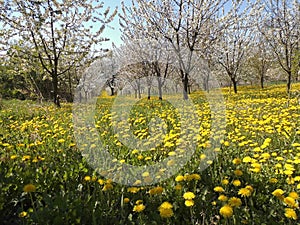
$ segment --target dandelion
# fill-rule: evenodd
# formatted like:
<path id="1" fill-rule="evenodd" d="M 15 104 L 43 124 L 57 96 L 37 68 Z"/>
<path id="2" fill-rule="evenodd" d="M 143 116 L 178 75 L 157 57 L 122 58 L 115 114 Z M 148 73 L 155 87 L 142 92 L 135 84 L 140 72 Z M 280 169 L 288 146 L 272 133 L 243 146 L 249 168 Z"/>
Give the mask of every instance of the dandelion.
<path id="1" fill-rule="evenodd" d="M 134 212 L 138 212 L 138 213 L 143 211 L 145 208 L 145 204 L 144 206 L 141 202 L 141 204 L 135 205 L 133 209 Z"/>
<path id="2" fill-rule="evenodd" d="M 220 193 L 225 191 L 222 187 L 218 186 L 217 185 L 214 189 L 215 192 L 219 192 Z"/>
<path id="3" fill-rule="evenodd" d="M 233 185 L 237 187 L 241 185 L 241 181 L 239 180 L 234 180 L 233 183 Z"/>
<path id="4" fill-rule="evenodd" d="M 124 197 L 123 202 L 126 203 L 130 202 L 130 199 L 129 198 L 125 198 Z"/>
<path id="5" fill-rule="evenodd" d="M 227 201 L 228 197 L 224 195 L 220 195 L 218 198 L 218 200 L 223 201 L 223 202 Z"/>
<path id="6" fill-rule="evenodd" d="M 284 191 L 281 189 L 277 189 L 273 191 L 272 194 L 273 195 L 282 200 L 283 198 Z"/>
<path id="7" fill-rule="evenodd" d="M 232 216 L 233 215 L 233 211 L 232 207 L 228 205 L 223 205 L 225 206 L 221 207 L 219 211 L 222 216 L 226 218 L 228 218 Z"/>
<path id="8" fill-rule="evenodd" d="M 286 208 L 285 211 L 285 215 L 287 218 L 291 218 L 292 219 L 297 220 L 297 215 L 294 209 L 288 208 Z"/>
<path id="9" fill-rule="evenodd" d="M 159 207 L 158 209 L 160 213 L 160 216 L 163 218 L 169 218 L 173 216 L 174 215 L 173 210 L 172 211 L 173 205 L 171 203 L 167 202 L 163 202 Z"/>
<path id="10" fill-rule="evenodd" d="M 186 192 L 185 194 L 184 192 L 183 198 L 186 200 L 191 200 L 195 198 L 195 194 L 192 192 Z"/>
<path id="11" fill-rule="evenodd" d="M 232 163 L 236 165 L 238 165 L 243 161 L 239 158 L 234 158 L 236 159 L 233 159 Z"/>
<path id="12" fill-rule="evenodd" d="M 295 192 L 290 192 L 289 194 L 289 198 L 290 197 L 296 200 L 299 198 L 298 194 Z"/>
<path id="13" fill-rule="evenodd" d="M 156 187 L 152 189 L 149 190 L 149 194 L 151 195 L 160 194 L 162 193 L 164 189 L 162 187 L 158 186 L 159 187 Z"/>
<path id="14" fill-rule="evenodd" d="M 91 181 L 91 177 L 89 176 L 85 176 L 84 179 L 84 181 L 88 182 Z"/>
<path id="15" fill-rule="evenodd" d="M 245 188 L 241 188 L 238 192 L 238 194 L 242 196 L 243 197 L 249 197 L 251 195 L 251 191 L 249 189 Z"/>
<path id="16" fill-rule="evenodd" d="M 244 173 L 240 170 L 235 170 L 234 173 L 236 176 L 242 176 L 243 174 Z"/>
<path id="17" fill-rule="evenodd" d="M 229 184 L 229 180 L 228 179 L 224 179 L 220 182 L 224 185 L 228 185 Z"/>
<path id="18" fill-rule="evenodd" d="M 290 197 L 285 197 L 283 200 L 285 204 L 286 204 L 290 207 L 297 207 L 297 205 L 294 198 Z"/>
<path id="19" fill-rule="evenodd" d="M 36 186 L 32 184 L 28 184 L 24 186 L 23 191 L 26 192 L 35 192 L 36 190 Z"/>
<path id="20" fill-rule="evenodd" d="M 194 205 L 194 201 L 191 199 L 187 199 L 189 200 L 185 200 L 185 205 L 188 207 L 192 207 Z"/>
<path id="21" fill-rule="evenodd" d="M 184 176 L 180 175 L 178 175 L 175 179 L 175 181 L 179 182 L 184 181 Z"/>
<path id="22" fill-rule="evenodd" d="M 102 189 L 102 191 L 107 191 L 113 189 L 113 185 L 110 183 L 106 183 Z"/>
<path id="23" fill-rule="evenodd" d="M 228 201 L 229 205 L 233 207 L 238 207 L 242 205 L 242 202 L 240 198 L 235 197 L 231 197 Z"/>
<path id="24" fill-rule="evenodd" d="M 23 211 L 19 214 L 19 217 L 23 218 L 24 217 L 25 217 L 29 214 L 27 212 Z"/>

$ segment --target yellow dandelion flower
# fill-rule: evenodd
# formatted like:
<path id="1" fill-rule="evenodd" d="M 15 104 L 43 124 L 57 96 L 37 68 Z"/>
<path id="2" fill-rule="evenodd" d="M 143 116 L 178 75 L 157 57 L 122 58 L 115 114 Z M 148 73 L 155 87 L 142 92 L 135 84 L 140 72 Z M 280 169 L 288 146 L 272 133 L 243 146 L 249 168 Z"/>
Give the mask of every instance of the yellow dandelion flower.
<path id="1" fill-rule="evenodd" d="M 111 189 L 113 189 L 113 185 L 110 183 L 106 183 L 102 189 L 103 191 L 107 191 Z"/>
<path id="2" fill-rule="evenodd" d="M 232 207 L 228 205 L 223 205 L 225 206 L 221 207 L 219 211 L 222 216 L 226 218 L 231 217 L 233 214 L 233 209 Z"/>
<path id="3" fill-rule="evenodd" d="M 129 203 L 130 201 L 130 199 L 128 198 L 124 198 L 123 201 L 125 203 Z"/>
<path id="4" fill-rule="evenodd" d="M 286 208 L 285 211 L 285 215 L 287 218 L 291 218 L 292 219 L 297 220 L 297 215 L 294 209 L 288 208 Z"/>
<path id="5" fill-rule="evenodd" d="M 27 216 L 29 214 L 25 211 L 23 211 L 19 214 L 20 215 L 18 216 L 22 218 Z"/>
<path id="6" fill-rule="evenodd" d="M 12 160 L 16 159 L 18 156 L 16 155 L 11 155 L 10 158 Z"/>
<path id="7" fill-rule="evenodd" d="M 187 199 L 189 200 L 185 200 L 185 205 L 188 207 L 192 207 L 194 205 L 194 201 L 191 199 Z"/>
<path id="8" fill-rule="evenodd" d="M 134 212 L 138 212 L 138 213 L 143 211 L 145 209 L 145 205 L 141 204 L 137 204 L 139 205 L 135 205 L 133 209 Z"/>
<path id="9" fill-rule="evenodd" d="M 160 205 L 159 209 L 163 208 L 164 209 L 172 209 L 173 207 L 174 206 L 170 203 L 168 202 L 164 202 Z"/>
<path id="10" fill-rule="evenodd" d="M 89 176 L 85 176 L 84 179 L 84 181 L 88 181 L 86 182 L 91 181 L 91 177 Z"/>
<path id="11" fill-rule="evenodd" d="M 281 199 L 283 194 L 284 194 L 284 191 L 281 189 L 277 189 L 273 191 L 272 194 L 272 195 L 276 196 L 276 197 Z"/>
<path id="12" fill-rule="evenodd" d="M 235 197 L 231 197 L 228 201 L 229 205 L 233 207 L 238 207 L 242 205 L 242 202 L 240 198 Z"/>
<path id="13" fill-rule="evenodd" d="M 243 174 L 244 173 L 240 170 L 235 170 L 234 173 L 236 176 L 242 176 Z"/>
<path id="14" fill-rule="evenodd" d="M 237 165 L 241 164 L 242 160 L 240 158 L 237 158 L 233 159 L 232 163 L 236 165 Z"/>
<path id="15" fill-rule="evenodd" d="M 289 197 L 291 197 L 296 200 L 300 197 L 299 196 L 296 192 L 290 192 L 289 195 Z"/>
<path id="16" fill-rule="evenodd" d="M 195 194 L 192 192 L 186 192 L 185 194 L 184 192 L 183 198 L 186 200 L 191 200 L 195 198 Z"/>
<path id="17" fill-rule="evenodd" d="M 224 185 L 228 185 L 229 184 L 229 180 L 228 179 L 224 179 L 220 182 Z"/>
<path id="18" fill-rule="evenodd" d="M 239 180 L 234 180 L 233 183 L 234 187 L 235 185 L 236 187 L 241 186 L 241 181 Z"/>
<path id="19" fill-rule="evenodd" d="M 243 197 L 249 197 L 251 195 L 251 191 L 249 189 L 245 188 L 241 188 L 238 192 L 238 194 L 242 196 Z"/>
<path id="20" fill-rule="evenodd" d="M 291 197 L 285 197 L 283 200 L 285 204 L 286 204 L 291 207 L 297 207 L 297 205 L 295 199 Z"/>
<path id="21" fill-rule="evenodd" d="M 222 187 L 218 186 L 217 185 L 214 189 L 215 192 L 219 192 L 220 193 L 225 191 Z"/>
<path id="22" fill-rule="evenodd" d="M 36 190 L 36 186 L 32 184 L 28 184 L 24 186 L 23 191 L 26 192 L 35 192 Z"/>
<path id="23" fill-rule="evenodd" d="M 175 181 L 179 182 L 184 181 L 184 176 L 180 175 L 178 175 L 175 179 Z"/>
<path id="24" fill-rule="evenodd" d="M 139 192 L 140 188 L 134 187 L 129 187 L 128 189 L 127 187 L 127 192 L 134 193 L 135 193 Z"/>
<path id="25" fill-rule="evenodd" d="M 223 202 L 227 201 L 228 197 L 224 195 L 220 195 L 218 198 L 218 200 L 223 201 Z"/>
<path id="26" fill-rule="evenodd" d="M 169 218 L 173 216 L 174 214 L 172 209 L 168 209 L 162 208 L 160 210 L 159 208 L 160 216 L 163 218 Z"/>
<path id="27" fill-rule="evenodd" d="M 162 193 L 164 189 L 162 187 L 158 186 L 159 187 L 156 187 L 152 189 L 149 190 L 149 194 L 151 195 L 160 194 Z"/>

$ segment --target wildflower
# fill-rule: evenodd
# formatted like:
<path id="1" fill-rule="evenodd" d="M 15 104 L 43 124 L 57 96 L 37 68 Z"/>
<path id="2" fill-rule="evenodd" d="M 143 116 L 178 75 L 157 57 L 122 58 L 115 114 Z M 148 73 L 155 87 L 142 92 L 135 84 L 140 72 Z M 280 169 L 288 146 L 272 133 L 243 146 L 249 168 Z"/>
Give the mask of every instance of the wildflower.
<path id="1" fill-rule="evenodd" d="M 140 189 L 136 187 L 129 187 L 127 190 L 127 192 L 133 193 L 137 193 Z"/>
<path id="2" fill-rule="evenodd" d="M 241 199 L 236 197 L 233 197 L 229 199 L 228 202 L 230 206 L 234 207 L 238 207 L 242 205 L 242 203 Z"/>
<path id="3" fill-rule="evenodd" d="M 24 186 L 23 191 L 26 192 L 35 192 L 36 190 L 36 186 L 32 184 L 28 184 Z"/>
<path id="4" fill-rule="evenodd" d="M 163 218 L 169 218 L 173 216 L 174 214 L 172 209 L 173 207 L 171 203 L 167 202 L 163 202 L 159 207 L 158 209 L 160 213 L 160 216 Z"/>
<path id="5" fill-rule="evenodd" d="M 192 192 L 186 192 L 185 194 L 184 192 L 183 198 L 186 200 L 191 200 L 195 198 L 195 194 Z"/>
<path id="6" fill-rule="evenodd" d="M 295 192 L 290 192 L 289 194 L 289 198 L 290 197 L 296 200 L 299 198 L 298 194 Z"/>
<path id="7" fill-rule="evenodd" d="M 134 212 L 138 212 L 138 213 L 143 211 L 145 208 L 145 204 L 144 206 L 141 202 L 141 204 L 135 205 L 133 209 Z"/>
<path id="8" fill-rule="evenodd" d="M 240 170 L 235 170 L 234 173 L 236 176 L 242 176 L 243 174 L 244 173 Z"/>
<path id="9" fill-rule="evenodd" d="M 290 197 L 285 197 L 283 200 L 285 204 L 286 204 L 290 207 L 297 207 L 297 205 L 294 198 Z"/>
<path id="10" fill-rule="evenodd" d="M 16 159 L 18 156 L 16 155 L 11 155 L 10 158 L 12 160 Z"/>
<path id="11" fill-rule="evenodd" d="M 217 185 L 214 189 L 215 192 L 220 192 L 220 193 L 225 191 L 222 187 L 218 186 Z"/>
<path id="12" fill-rule="evenodd" d="M 191 199 L 187 199 L 189 200 L 185 200 L 185 205 L 188 207 L 190 207 L 194 205 L 194 201 Z"/>
<path id="13" fill-rule="evenodd" d="M 228 197 L 224 195 L 220 195 L 218 198 L 218 200 L 223 201 L 227 201 Z"/>
<path id="14" fill-rule="evenodd" d="M 127 203 L 131 200 L 128 198 L 124 198 L 123 201 L 125 203 Z"/>
<path id="15" fill-rule="evenodd" d="M 221 207 L 219 211 L 222 216 L 226 218 L 231 217 L 233 215 L 233 211 L 232 207 L 228 205 L 223 205 L 225 206 Z"/>
<path id="16" fill-rule="evenodd" d="M 233 185 L 237 187 L 241 185 L 241 181 L 239 180 L 234 180 L 233 183 Z"/>
<path id="17" fill-rule="evenodd" d="M 164 189 L 162 187 L 158 186 L 159 187 L 156 187 L 152 189 L 149 190 L 149 194 L 151 195 L 160 194 L 162 193 Z"/>
<path id="18" fill-rule="evenodd" d="M 251 195 L 251 191 L 249 189 L 245 188 L 241 188 L 238 192 L 238 194 L 242 196 L 243 197 L 249 197 Z"/>
<path id="19" fill-rule="evenodd" d="M 176 184 L 175 188 L 174 186 L 175 190 L 181 190 L 182 188 L 182 186 L 178 184 L 177 186 Z"/>
<path id="20" fill-rule="evenodd" d="M 19 214 L 19 217 L 23 218 L 24 217 L 25 217 L 29 214 L 27 212 L 23 211 Z"/>
<path id="21" fill-rule="evenodd" d="M 236 165 L 238 165 L 243 161 L 239 158 L 234 158 L 236 159 L 233 159 L 232 163 Z"/>
<path id="22" fill-rule="evenodd" d="M 224 185 L 227 185 L 229 182 L 229 180 L 227 179 L 223 179 L 221 183 Z"/>
<path id="23" fill-rule="evenodd" d="M 285 211 L 285 215 L 288 219 L 289 218 L 296 220 L 297 219 L 297 215 L 294 209 L 288 208 L 286 208 Z"/>
<path id="24" fill-rule="evenodd" d="M 273 195 L 282 200 L 283 198 L 283 196 L 282 196 L 284 193 L 285 192 L 281 189 L 277 189 L 273 191 L 272 194 Z"/>
<path id="25" fill-rule="evenodd" d="M 91 181 L 91 177 L 89 176 L 85 176 L 84 179 L 84 181 L 89 182 L 87 181 Z"/>
<path id="26" fill-rule="evenodd" d="M 175 179 L 175 181 L 179 182 L 184 180 L 184 176 L 180 175 L 178 175 Z"/>
<path id="27" fill-rule="evenodd" d="M 104 191 L 105 191 L 109 190 L 113 188 L 113 185 L 110 183 L 106 183 L 102 189 Z"/>

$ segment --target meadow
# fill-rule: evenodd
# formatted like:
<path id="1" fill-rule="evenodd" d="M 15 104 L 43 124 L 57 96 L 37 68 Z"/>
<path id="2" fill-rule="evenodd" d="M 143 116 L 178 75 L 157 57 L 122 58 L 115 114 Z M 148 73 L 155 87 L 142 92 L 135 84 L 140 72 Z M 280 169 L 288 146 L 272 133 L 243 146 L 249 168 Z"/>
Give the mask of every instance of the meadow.
<path id="1" fill-rule="evenodd" d="M 300 192 L 300 98 L 300 83 L 295 83 L 290 96 L 286 94 L 285 85 L 271 85 L 262 90 L 256 87 L 240 87 L 238 94 L 234 94 L 227 88 L 222 89 L 226 108 L 226 121 L 224 126 L 214 127 L 210 125 L 210 109 L 201 92 L 191 93 L 197 114 L 200 118 L 192 144 L 195 150 L 187 163 L 179 164 L 181 160 L 180 155 L 188 154 L 190 144 L 185 143 L 181 136 L 182 121 L 178 119 L 178 111 L 165 101 L 141 99 L 131 110 L 125 125 L 110 110 L 115 98 L 107 95 L 100 96 L 96 106 L 95 128 L 83 128 L 82 133 L 88 132 L 92 129 L 98 133 L 102 143 L 114 157 L 113 162 L 122 165 L 149 166 L 166 159 L 166 165 L 155 175 L 145 172 L 135 177 L 131 186 L 114 182 L 114 170 L 96 170 L 82 153 L 83 149 L 77 144 L 74 134 L 72 104 L 62 103 L 62 108 L 57 108 L 51 103 L 38 104 L 30 101 L 2 100 L 0 106 L 0 224 L 84 224 L 88 225 L 141 224 L 268 224 L 300 224 L 299 196 Z M 164 120 L 164 135 L 151 130 L 148 126 L 154 116 Z M 142 142 L 137 148 L 128 147 L 121 141 L 132 134 Z M 174 174 L 168 174 L 168 167 L 177 166 L 179 170 Z M 148 151 L 141 151 L 140 146 L 150 146 Z M 92 144 L 89 149 L 94 149 L 98 147 Z M 171 159 L 178 156 L 179 160 Z M 211 135 L 217 138 L 211 140 Z"/>

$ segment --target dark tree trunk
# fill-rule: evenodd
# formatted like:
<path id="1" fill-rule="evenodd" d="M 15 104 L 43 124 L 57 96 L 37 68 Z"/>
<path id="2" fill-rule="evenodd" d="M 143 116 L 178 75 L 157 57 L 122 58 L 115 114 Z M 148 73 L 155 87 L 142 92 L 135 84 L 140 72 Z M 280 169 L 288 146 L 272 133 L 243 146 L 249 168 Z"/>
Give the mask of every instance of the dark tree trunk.
<path id="1" fill-rule="evenodd" d="M 148 87 L 148 97 L 147 97 L 149 101 L 151 98 L 151 87 Z"/>
<path id="2" fill-rule="evenodd" d="M 264 89 L 264 75 L 262 71 L 260 78 L 260 80 L 261 88 Z"/>
<path id="3" fill-rule="evenodd" d="M 183 79 L 183 97 L 186 101 L 188 98 L 189 89 L 188 85 L 189 87 L 188 82 L 188 74 L 185 73 Z"/>
<path id="4" fill-rule="evenodd" d="M 114 88 L 115 87 L 110 87 L 111 91 L 111 96 L 114 96 L 115 95 Z"/>
<path id="5" fill-rule="evenodd" d="M 234 93 L 237 94 L 237 80 L 236 82 L 235 78 L 231 78 L 232 83 L 233 85 Z"/>
<path id="6" fill-rule="evenodd" d="M 54 100 L 53 98 L 54 103 L 57 107 L 61 107 L 60 104 L 60 98 L 58 94 L 58 78 L 56 74 L 53 74 L 52 77 L 53 92 L 53 96 Z"/>
<path id="7" fill-rule="evenodd" d="M 159 100 L 162 100 L 162 84 L 161 77 L 157 77 L 158 82 L 158 86 Z"/>
<path id="8" fill-rule="evenodd" d="M 290 93 L 292 80 L 292 72 L 290 71 L 288 71 L 287 87 L 287 93 Z"/>

